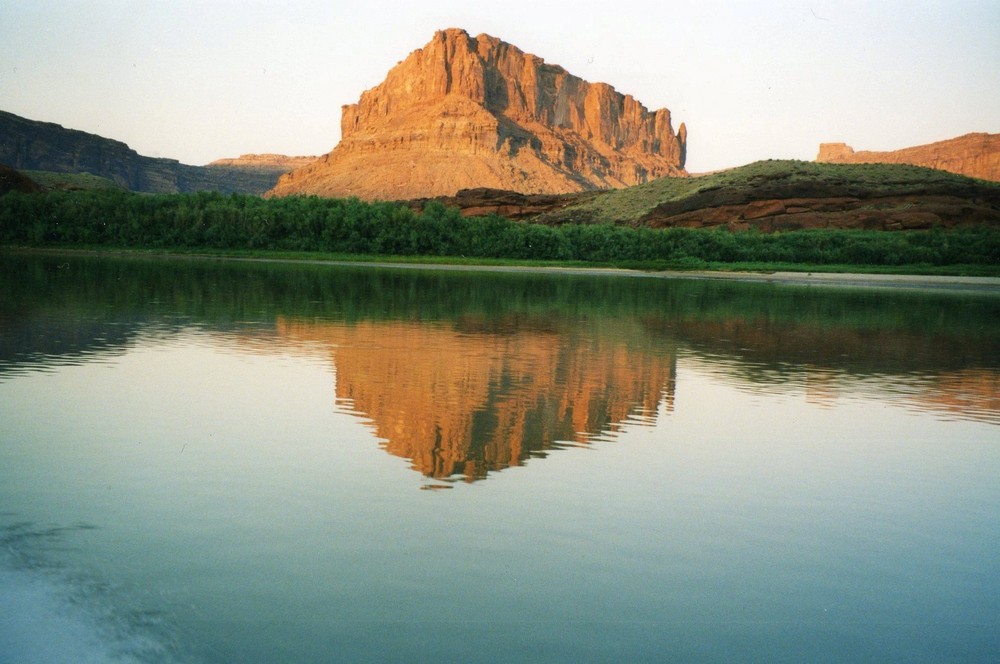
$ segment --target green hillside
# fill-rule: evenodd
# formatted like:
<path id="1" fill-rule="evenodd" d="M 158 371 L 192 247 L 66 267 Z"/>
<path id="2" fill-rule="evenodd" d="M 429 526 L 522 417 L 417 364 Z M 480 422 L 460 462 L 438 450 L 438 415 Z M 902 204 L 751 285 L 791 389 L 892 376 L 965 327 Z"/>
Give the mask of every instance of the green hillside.
<path id="1" fill-rule="evenodd" d="M 33 170 L 23 170 L 23 174 L 47 190 L 66 191 L 113 190 L 123 190 L 125 189 L 110 179 L 86 173 L 63 173 Z"/>
<path id="2" fill-rule="evenodd" d="M 536 220 L 543 223 L 602 223 L 641 225 L 654 213 L 662 217 L 727 205 L 744 205 L 750 202 L 777 199 L 807 199 L 854 198 L 868 201 L 889 198 L 945 196 L 984 204 L 1000 212 L 1000 183 L 988 182 L 933 169 L 895 164 L 829 164 L 784 160 L 767 160 L 720 172 L 685 178 L 661 178 L 645 184 L 583 197 L 580 201 L 559 210 L 540 215 Z"/>

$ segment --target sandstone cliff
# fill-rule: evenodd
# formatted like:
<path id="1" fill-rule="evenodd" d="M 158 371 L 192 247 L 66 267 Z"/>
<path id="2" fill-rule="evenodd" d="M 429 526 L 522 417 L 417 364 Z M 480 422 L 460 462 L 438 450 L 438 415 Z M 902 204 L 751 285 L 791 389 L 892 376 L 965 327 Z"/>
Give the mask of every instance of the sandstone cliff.
<path id="1" fill-rule="evenodd" d="M 171 159 L 154 158 L 141 155 L 124 143 L 81 131 L 65 128 L 57 124 L 35 121 L 0 110 L 0 163 L 19 170 L 50 171 L 60 173 L 87 173 L 108 179 L 129 190 L 150 193 L 171 193 L 209 190 L 230 193 L 262 194 L 275 184 L 280 174 L 292 168 L 268 169 L 238 165 L 190 166 Z"/>
<path id="2" fill-rule="evenodd" d="M 1000 181 L 1000 134 L 972 133 L 952 139 L 889 152 L 857 151 L 843 143 L 821 143 L 816 161 L 832 163 L 895 163 L 922 166 L 992 181 Z"/>
<path id="3" fill-rule="evenodd" d="M 271 195 L 312 194 L 393 200 L 452 195 L 461 189 L 483 187 L 526 193 L 560 193 L 623 187 L 668 175 L 683 175 L 686 150 L 686 129 L 683 123 L 675 134 L 667 108 L 651 112 L 633 98 L 603 83 L 590 83 L 494 37 L 483 35 L 474 38 L 461 29 L 450 29 L 436 33 L 432 41 L 392 69 L 383 83 L 363 93 L 358 103 L 342 107 L 342 140 L 333 151 L 310 165 L 283 176 Z"/>

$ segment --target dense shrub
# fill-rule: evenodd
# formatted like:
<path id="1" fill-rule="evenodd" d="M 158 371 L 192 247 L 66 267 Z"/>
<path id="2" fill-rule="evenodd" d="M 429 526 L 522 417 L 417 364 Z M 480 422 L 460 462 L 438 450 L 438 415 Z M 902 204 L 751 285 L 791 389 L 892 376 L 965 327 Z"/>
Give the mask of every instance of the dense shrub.
<path id="1" fill-rule="evenodd" d="M 767 234 L 754 231 L 735 233 L 724 230 L 667 229 L 661 230 L 604 224 L 551 226 L 511 221 L 495 216 L 465 218 L 455 209 L 431 202 L 420 214 L 404 204 L 310 197 L 267 198 L 212 193 L 145 195 L 116 191 L 90 191 L 35 194 L 8 193 L 0 198 L 0 243 L 7 244 L 289 250 L 357 254 L 454 256 L 613 263 L 666 262 L 676 265 L 699 265 L 705 262 L 769 262 L 860 265 L 953 264 L 1000 265 L 1000 230 L 984 227 L 962 229 L 901 232 L 812 230 Z"/>

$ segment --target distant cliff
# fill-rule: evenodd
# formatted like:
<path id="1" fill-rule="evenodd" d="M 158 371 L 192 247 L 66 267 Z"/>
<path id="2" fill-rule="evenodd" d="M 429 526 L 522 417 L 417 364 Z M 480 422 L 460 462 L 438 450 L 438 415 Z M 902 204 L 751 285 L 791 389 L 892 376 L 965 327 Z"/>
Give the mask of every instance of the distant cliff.
<path id="1" fill-rule="evenodd" d="M 206 167 L 233 167 L 245 169 L 258 169 L 264 171 L 271 171 L 282 174 L 309 164 L 316 160 L 317 156 L 289 156 L 280 154 L 264 153 L 262 154 L 244 154 L 239 157 L 218 159 L 209 163 Z"/>
<path id="2" fill-rule="evenodd" d="M 843 143 L 825 143 L 820 145 L 816 162 L 839 163 L 896 163 L 927 167 L 991 181 L 1000 181 L 1000 134 L 971 133 L 953 139 L 888 152 L 858 151 Z"/>
<path id="3" fill-rule="evenodd" d="M 668 175 L 684 175 L 687 131 L 683 123 L 675 134 L 669 109 L 649 111 L 640 102 L 604 83 L 590 83 L 496 38 L 484 34 L 474 38 L 461 29 L 440 30 L 430 42 L 390 70 L 384 82 L 362 94 L 358 103 L 342 107 L 342 141 L 328 154 L 312 164 L 285 175 L 271 193 L 275 196 L 300 193 L 392 200 L 451 195 L 462 189 L 482 187 L 526 193 L 562 193 L 625 187 Z"/>
<path id="4" fill-rule="evenodd" d="M 52 171 L 62 173 L 87 173 L 106 178 L 132 191 L 155 193 L 171 193 L 210 190 L 231 193 L 261 194 L 273 186 L 280 175 L 293 167 L 262 168 L 256 166 L 226 165 L 193 166 L 182 164 L 175 160 L 142 156 L 122 142 L 49 123 L 34 121 L 0 110 L 0 163 L 19 170 Z"/>

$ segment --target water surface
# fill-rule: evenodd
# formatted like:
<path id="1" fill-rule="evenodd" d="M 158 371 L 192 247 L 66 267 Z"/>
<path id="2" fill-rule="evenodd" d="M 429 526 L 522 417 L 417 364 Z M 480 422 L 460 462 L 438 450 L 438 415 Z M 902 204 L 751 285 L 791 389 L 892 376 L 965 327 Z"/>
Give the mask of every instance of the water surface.
<path id="1" fill-rule="evenodd" d="M 284 661 L 985 661 L 1000 651 L 1000 482 L 1000 297 L 608 277 L 473 273 L 173 260 L 1 255 L 0 315 L 0 599 L 0 661 L 161 661 L 194 662 Z"/>

